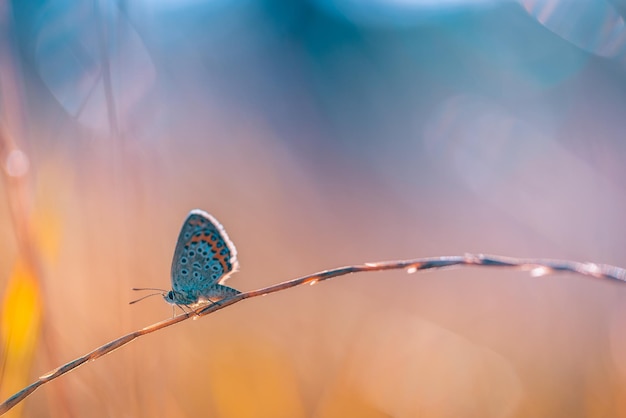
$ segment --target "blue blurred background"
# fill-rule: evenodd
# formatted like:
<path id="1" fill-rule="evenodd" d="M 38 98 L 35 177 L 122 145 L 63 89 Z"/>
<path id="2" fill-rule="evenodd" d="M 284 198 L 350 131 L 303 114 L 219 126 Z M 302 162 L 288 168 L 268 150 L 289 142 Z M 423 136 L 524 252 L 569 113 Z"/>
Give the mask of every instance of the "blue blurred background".
<path id="1" fill-rule="evenodd" d="M 0 4 L 0 111 L 4 206 L 0 205 L 0 292 L 3 296 L 3 365 L 0 392 L 4 398 L 45 372 L 116 337 L 171 315 L 169 307 L 156 298 L 130 307 L 131 287 L 169 287 L 169 267 L 180 224 L 191 208 L 206 209 L 223 223 L 239 251 L 241 270 L 228 284 L 243 291 L 333 267 L 370 261 L 482 252 L 524 257 L 548 257 L 626 265 L 626 165 L 626 117 L 626 0 L 307 0 L 92 0 L 20 0 Z M 15 414 L 26 416 L 407 417 L 527 417 L 626 416 L 626 287 L 565 274 L 534 278 L 525 273 L 485 268 L 406 276 L 403 272 L 354 276 L 244 302 L 208 317 L 150 335 L 38 390 Z"/>

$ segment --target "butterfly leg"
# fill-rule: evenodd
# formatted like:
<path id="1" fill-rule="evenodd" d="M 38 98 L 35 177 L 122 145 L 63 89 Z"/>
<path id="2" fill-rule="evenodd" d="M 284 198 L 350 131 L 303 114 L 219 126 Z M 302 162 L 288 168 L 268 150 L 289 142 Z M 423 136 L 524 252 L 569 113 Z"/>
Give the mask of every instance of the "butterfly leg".
<path id="1" fill-rule="evenodd" d="M 182 304 L 174 304 L 176 305 L 172 305 L 173 313 L 173 318 L 175 315 L 175 307 L 177 307 L 181 309 L 184 314 L 188 314 L 188 312 L 182 307 L 185 306 L 190 310 L 192 309 L 188 306 L 190 305 Z"/>

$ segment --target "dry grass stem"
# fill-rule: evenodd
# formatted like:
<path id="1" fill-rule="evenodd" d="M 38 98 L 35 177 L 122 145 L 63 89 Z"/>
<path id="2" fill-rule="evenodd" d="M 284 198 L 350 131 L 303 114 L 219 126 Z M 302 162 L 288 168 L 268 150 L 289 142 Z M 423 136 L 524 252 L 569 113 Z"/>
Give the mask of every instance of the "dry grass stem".
<path id="1" fill-rule="evenodd" d="M 195 316 L 204 316 L 246 299 L 280 291 L 308 283 L 312 284 L 335 277 L 353 273 L 405 269 L 411 274 L 418 271 L 467 266 L 504 267 L 528 271 L 535 277 L 561 271 L 575 273 L 594 278 L 618 280 L 626 283 L 626 269 L 608 265 L 558 260 L 538 259 L 523 259 L 499 256 L 476 254 L 467 254 L 463 256 L 453 256 L 370 263 L 327 270 L 253 291 L 246 292 L 210 305 L 205 305 L 190 313 L 185 313 L 171 319 L 162 321 L 120 337 L 40 377 L 33 383 L 18 392 L 0 404 L 0 414 L 3 414 L 22 401 L 41 386 L 75 369 L 88 361 L 97 359 L 129 343 L 139 337 L 181 322 Z"/>

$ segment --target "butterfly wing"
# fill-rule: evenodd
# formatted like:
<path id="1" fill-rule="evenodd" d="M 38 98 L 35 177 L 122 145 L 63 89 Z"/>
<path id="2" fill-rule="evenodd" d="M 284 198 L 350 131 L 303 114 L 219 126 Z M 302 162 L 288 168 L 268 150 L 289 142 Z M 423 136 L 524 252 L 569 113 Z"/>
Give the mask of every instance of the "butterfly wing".
<path id="1" fill-rule="evenodd" d="M 199 297 L 204 296 L 213 285 L 224 283 L 233 272 L 237 271 L 238 265 L 236 249 L 223 227 L 216 219 L 206 212 L 197 209 L 191 211 L 185 221 L 180 232 L 173 259 L 171 271 L 172 288 L 176 292 L 182 293 L 196 302 Z"/>

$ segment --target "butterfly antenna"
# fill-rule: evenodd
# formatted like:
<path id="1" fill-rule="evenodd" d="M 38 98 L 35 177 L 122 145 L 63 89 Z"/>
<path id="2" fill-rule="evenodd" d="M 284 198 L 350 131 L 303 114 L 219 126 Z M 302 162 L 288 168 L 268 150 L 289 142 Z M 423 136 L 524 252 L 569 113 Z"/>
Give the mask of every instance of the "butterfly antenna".
<path id="1" fill-rule="evenodd" d="M 167 292 L 167 290 L 156 288 L 132 288 L 133 291 L 153 290 L 154 291 Z"/>
<path id="2" fill-rule="evenodd" d="M 149 297 L 157 295 L 163 295 L 163 292 L 159 292 L 157 293 L 153 293 L 132 301 L 128 303 L 130 304 L 133 304 L 143 300 Z M 138 289 L 132 289 L 135 290 L 140 290 Z M 141 290 L 145 290 L 144 289 L 141 289 Z M 148 290 L 149 289 L 145 289 L 146 290 Z M 156 290 L 155 288 L 154 290 Z"/>

